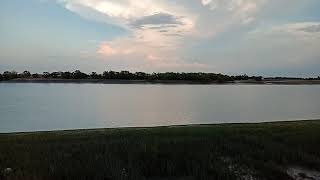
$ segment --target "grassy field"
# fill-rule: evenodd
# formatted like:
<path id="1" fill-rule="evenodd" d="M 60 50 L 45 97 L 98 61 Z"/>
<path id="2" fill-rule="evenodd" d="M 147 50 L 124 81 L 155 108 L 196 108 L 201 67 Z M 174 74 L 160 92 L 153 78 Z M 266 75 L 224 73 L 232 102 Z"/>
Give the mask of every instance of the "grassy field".
<path id="1" fill-rule="evenodd" d="M 0 179 L 21 179 L 26 180 L 30 179 L 37 180 L 52 179 L 56 180 L 70 179 L 75 180 L 88 179 L 92 180 L 131 179 L 169 180 L 184 179 L 188 180 L 199 179 L 269 179 L 282 180 L 291 179 L 286 172 L 289 167 L 299 167 L 320 172 L 320 121 L 298 121 L 296 122 L 288 122 L 253 124 L 205 125 L 146 128 L 104 129 L 28 133 L 0 134 Z"/>

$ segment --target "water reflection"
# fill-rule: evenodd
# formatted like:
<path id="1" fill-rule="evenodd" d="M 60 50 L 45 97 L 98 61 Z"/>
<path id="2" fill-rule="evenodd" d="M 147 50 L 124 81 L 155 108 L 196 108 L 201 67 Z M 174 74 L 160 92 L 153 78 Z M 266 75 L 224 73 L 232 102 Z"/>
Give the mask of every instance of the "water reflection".
<path id="1" fill-rule="evenodd" d="M 115 85 L 93 84 L 12 84 L 0 83 L 0 132 L 66 129 L 112 127 L 145 126 L 153 126 L 177 124 L 229 123 L 240 122 L 256 122 L 301 119 L 311 119 L 320 118 L 320 86 L 301 86 L 251 85 Z"/>

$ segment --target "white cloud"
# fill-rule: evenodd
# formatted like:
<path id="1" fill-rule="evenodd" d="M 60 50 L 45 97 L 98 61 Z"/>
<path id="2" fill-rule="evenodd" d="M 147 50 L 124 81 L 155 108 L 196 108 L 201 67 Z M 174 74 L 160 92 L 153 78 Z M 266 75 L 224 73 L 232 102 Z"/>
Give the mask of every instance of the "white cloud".
<path id="1" fill-rule="evenodd" d="M 211 38 L 224 31 L 236 25 L 245 25 L 250 23 L 255 20 L 257 14 L 263 5 L 265 0 L 201 0 L 193 2 L 164 0 L 65 0 L 59 0 L 67 9 L 87 18 L 99 21 L 103 21 L 123 27 L 130 32 L 130 36 L 117 38 L 111 41 L 102 42 L 96 52 L 99 56 L 103 56 L 107 59 L 128 59 L 135 56 L 136 61 L 145 62 L 151 65 L 164 67 L 168 68 L 170 66 L 177 68 L 179 64 L 183 68 L 190 67 L 205 68 L 206 66 L 202 64 L 189 63 L 183 56 L 183 50 L 189 43 L 193 43 L 204 39 Z M 91 14 L 95 11 L 99 16 Z M 154 63 L 157 59 L 159 63 Z"/>
<path id="2" fill-rule="evenodd" d="M 230 14 L 233 18 L 241 21 L 241 23 L 246 24 L 250 23 L 254 20 L 256 15 L 258 11 L 262 6 L 265 2 L 265 0 L 202 0 L 203 5 L 208 7 L 212 10 L 218 10 L 216 9 L 224 10 Z"/>
<path id="3" fill-rule="evenodd" d="M 104 42 L 99 46 L 99 49 L 97 51 L 98 54 L 108 57 L 106 56 L 112 56 L 116 55 L 120 53 L 123 53 L 121 52 L 120 52 L 109 45 L 108 43 Z"/>
<path id="4" fill-rule="evenodd" d="M 176 56 L 176 53 L 174 49 L 167 48 L 163 48 L 159 49 L 148 45 L 144 42 L 134 41 L 135 39 L 125 38 L 113 41 L 107 42 L 102 42 L 99 46 L 97 52 L 102 60 L 109 63 L 118 64 L 118 67 L 121 67 L 121 69 L 128 69 L 136 71 L 145 71 L 151 69 L 158 71 L 208 71 L 213 70 L 213 67 L 208 65 L 196 62 L 188 62 L 184 59 Z"/>
<path id="5" fill-rule="evenodd" d="M 212 0 L 203 0 L 201 1 L 203 5 L 208 7 L 211 9 L 209 10 L 214 10 L 219 7 L 219 2 Z"/>
<path id="6" fill-rule="evenodd" d="M 144 17 L 146 17 L 158 14 L 166 14 L 175 17 L 181 17 L 188 18 L 189 14 L 182 8 L 175 6 L 170 6 L 166 1 L 152 0 L 138 0 L 140 1 L 132 0 L 59 0 L 59 2 L 63 4 L 66 8 L 79 14 L 86 13 L 81 9 L 76 7 L 85 7 L 103 14 L 109 18 L 106 19 L 113 19 L 113 23 L 117 22 L 119 26 L 120 25 L 125 25 L 129 26 L 133 22 Z"/>
<path id="7" fill-rule="evenodd" d="M 278 37 L 274 39 L 276 40 L 280 38 L 284 39 L 285 38 L 292 38 L 302 41 L 300 42 L 305 41 L 316 42 L 320 40 L 320 22 L 299 22 L 297 23 L 290 23 L 278 25 L 276 25 L 269 27 L 260 27 L 249 33 L 250 34 L 254 37 L 264 35 L 264 37 L 273 36 L 277 35 Z"/>
<path id="8" fill-rule="evenodd" d="M 112 23 L 126 28 L 130 31 L 137 31 L 136 29 L 141 27 L 142 23 L 144 28 L 148 29 L 152 28 L 154 29 L 159 28 L 158 34 L 177 35 L 191 37 L 201 37 L 211 36 L 226 29 L 234 24 L 248 24 L 255 20 L 257 13 L 264 4 L 265 0 L 199 0 L 197 2 L 205 7 L 209 7 L 208 9 L 211 13 L 206 12 L 206 10 L 197 9 L 187 4 L 192 3 L 196 6 L 195 2 L 180 3 L 182 1 L 157 0 L 82 0 L 57 0 L 61 3 L 69 10 L 88 18 L 97 19 L 97 17 L 87 12 L 90 11 L 94 11 L 105 16 L 104 18 L 99 17 L 99 20 L 103 19 L 109 23 Z M 153 20 L 153 24 L 149 22 Z"/>
<path id="9" fill-rule="evenodd" d="M 320 22 L 301 22 L 297 23 L 292 23 L 286 24 L 279 26 L 273 27 L 272 30 L 275 31 L 282 32 L 286 32 L 295 35 L 302 37 L 300 36 L 311 36 L 312 38 L 319 37 L 320 33 Z"/>
<path id="10" fill-rule="evenodd" d="M 235 69 L 245 69 L 245 71 L 249 71 L 249 69 L 255 69 L 255 71 L 264 71 L 264 72 L 272 70 L 276 71 L 280 71 L 281 75 L 291 75 L 300 72 L 303 74 L 305 70 L 320 67 L 319 60 L 320 56 L 319 46 L 320 48 L 320 30 L 318 29 L 320 22 L 301 22 L 297 23 L 291 23 L 278 25 L 264 26 L 260 27 L 253 31 L 247 34 L 248 35 L 241 47 L 235 47 L 230 52 L 231 55 L 226 55 L 225 59 L 231 60 L 235 59 L 240 60 L 234 65 L 236 65 Z M 310 74 L 314 75 L 318 72 L 307 72 Z"/>

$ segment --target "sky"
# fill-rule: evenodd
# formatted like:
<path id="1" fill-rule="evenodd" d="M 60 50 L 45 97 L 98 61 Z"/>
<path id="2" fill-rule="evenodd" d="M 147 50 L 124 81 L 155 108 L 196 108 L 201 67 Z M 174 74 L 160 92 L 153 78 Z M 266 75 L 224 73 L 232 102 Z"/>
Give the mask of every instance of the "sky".
<path id="1" fill-rule="evenodd" d="M 314 0 L 0 0 L 0 72 L 8 70 L 40 72 L 49 71 L 73 71 L 77 69 L 86 72 L 112 70 L 122 70 L 152 72 L 212 72 L 230 74 L 240 74 L 274 76 L 320 76 L 320 0 Z"/>

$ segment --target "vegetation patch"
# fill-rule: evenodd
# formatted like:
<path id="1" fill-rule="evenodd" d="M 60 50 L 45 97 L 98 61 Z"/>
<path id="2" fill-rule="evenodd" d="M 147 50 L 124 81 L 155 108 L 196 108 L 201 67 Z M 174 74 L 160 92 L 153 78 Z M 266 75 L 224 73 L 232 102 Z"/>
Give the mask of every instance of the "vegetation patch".
<path id="1" fill-rule="evenodd" d="M 200 125 L 145 128 L 101 129 L 46 132 L 22 133 L 0 134 L 0 179 L 90 179 L 94 180 L 107 179 L 171 180 L 186 179 L 248 179 L 285 180 L 294 178 L 287 167 L 303 167 L 314 172 L 320 172 L 320 121 L 298 121 L 296 122 L 286 122 L 250 124 Z M 312 178 L 311 174 L 304 171 L 295 173 L 302 177 Z"/>
<path id="2" fill-rule="evenodd" d="M 319 180 L 320 178 L 320 171 L 312 170 L 304 168 L 298 167 L 291 167 L 287 169 L 287 174 L 295 180 L 307 180 L 305 179 L 312 180 Z"/>

